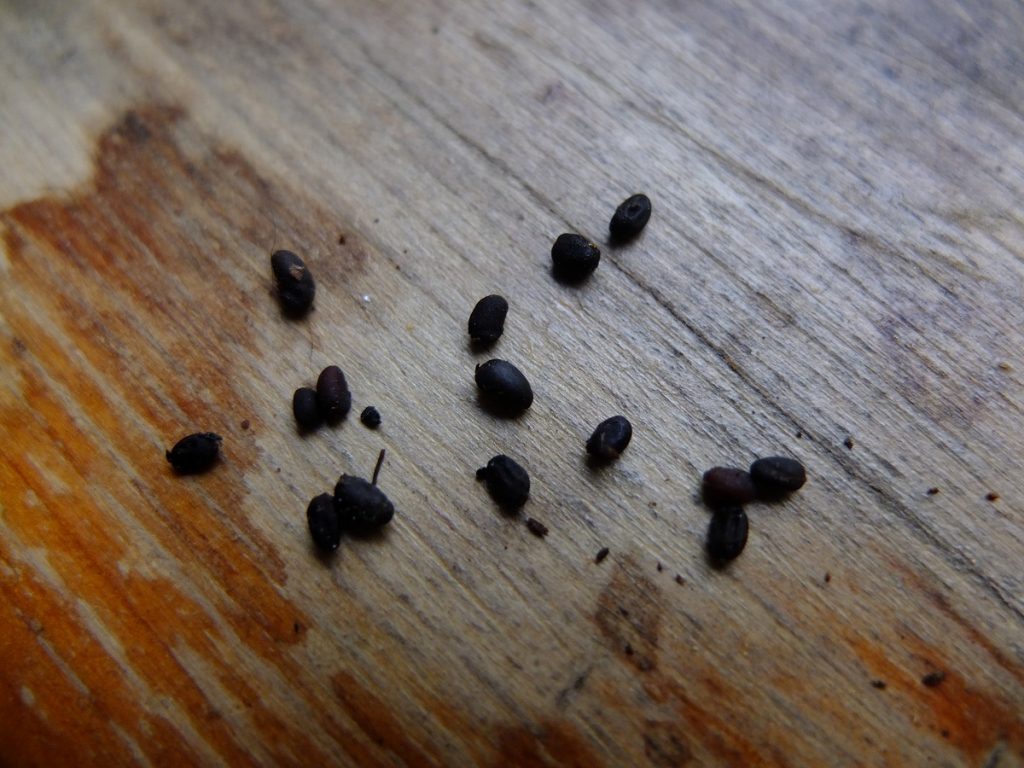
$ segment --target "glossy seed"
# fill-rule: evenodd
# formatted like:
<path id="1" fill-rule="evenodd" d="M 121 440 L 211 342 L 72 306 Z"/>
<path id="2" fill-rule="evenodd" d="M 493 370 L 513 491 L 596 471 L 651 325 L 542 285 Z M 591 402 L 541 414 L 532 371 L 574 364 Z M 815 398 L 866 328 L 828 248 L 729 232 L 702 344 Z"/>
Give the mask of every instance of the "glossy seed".
<path id="1" fill-rule="evenodd" d="M 286 250 L 279 250 L 272 254 L 271 259 L 272 270 L 276 280 L 278 297 L 284 312 L 288 315 L 298 317 L 304 315 L 312 305 L 315 294 L 315 283 L 312 275 L 301 258 L 294 253 Z"/>
<path id="2" fill-rule="evenodd" d="M 752 478 L 747 471 L 732 467 L 715 467 L 704 473 L 702 480 L 702 496 L 706 504 L 711 508 L 746 504 L 754 500 L 757 494 Z"/>
<path id="3" fill-rule="evenodd" d="M 346 417 L 351 407 L 351 396 L 345 376 L 338 366 L 329 366 L 321 372 L 317 382 L 316 394 L 319 411 L 324 420 L 331 424 L 336 424 Z"/>
<path id="4" fill-rule="evenodd" d="M 743 550 L 747 542 L 748 530 L 748 519 L 742 508 L 737 506 L 719 508 L 714 512 L 709 526 L 707 538 L 707 550 L 710 557 L 715 563 L 723 563 L 735 559 Z"/>
<path id="5" fill-rule="evenodd" d="M 609 224 L 610 238 L 615 242 L 625 242 L 637 236 L 643 229 L 649 221 L 652 211 L 651 202 L 645 194 L 635 194 L 621 203 L 616 210 Z"/>
<path id="6" fill-rule="evenodd" d="M 307 509 L 307 522 L 313 542 L 318 549 L 324 552 L 332 552 L 339 546 L 341 535 L 341 526 L 334 498 L 331 494 L 325 493 L 312 499 Z"/>
<path id="7" fill-rule="evenodd" d="M 481 401 L 490 410 L 500 415 L 514 416 L 529 408 L 533 401 L 533 393 L 530 384 L 521 371 L 509 362 L 498 359 L 493 359 L 475 368 L 475 379 L 481 395 Z"/>
<path id="8" fill-rule="evenodd" d="M 578 234 L 566 233 L 558 237 L 552 247 L 551 252 L 553 267 L 553 274 L 557 280 L 568 283 L 577 283 L 582 281 L 596 269 L 600 260 L 600 250 L 595 244 Z"/>
<path id="9" fill-rule="evenodd" d="M 777 499 L 802 487 L 806 481 L 806 473 L 802 464 L 798 461 L 788 457 L 775 456 L 758 459 L 751 464 L 750 473 L 759 498 L 770 500 Z"/>
<path id="10" fill-rule="evenodd" d="M 360 413 L 360 420 L 366 428 L 375 429 L 380 426 L 382 420 L 379 412 L 374 406 L 368 406 Z"/>
<path id="11" fill-rule="evenodd" d="M 303 387 L 296 390 L 293 396 L 293 414 L 297 423 L 302 430 L 313 430 L 321 424 L 322 418 L 317 402 L 317 392 L 310 387 Z"/>
<path id="12" fill-rule="evenodd" d="M 490 459 L 487 465 L 477 470 L 476 475 L 477 479 L 485 481 L 488 491 L 492 498 L 499 506 L 508 511 L 515 511 L 524 505 L 529 496 L 530 488 L 530 479 L 527 471 L 510 457 L 503 455 L 497 455 Z"/>
<path id="13" fill-rule="evenodd" d="M 219 447 L 222 440 L 221 436 L 214 433 L 196 433 L 187 436 L 178 441 L 171 450 L 165 452 L 166 458 L 177 474 L 195 474 L 203 472 L 210 468 L 217 460 L 219 453 Z"/>
<path id="14" fill-rule="evenodd" d="M 342 475 L 335 487 L 334 500 L 342 530 L 359 535 L 372 533 L 390 522 L 394 514 L 394 506 L 383 492 L 377 487 L 376 482 L 385 454 L 382 449 L 378 458 L 372 481 L 348 475 Z"/>
<path id="15" fill-rule="evenodd" d="M 471 339 L 475 342 L 483 344 L 493 343 L 502 335 L 505 319 L 509 308 L 506 299 L 499 295 L 490 295 L 483 298 L 476 304 L 469 318 L 468 325 L 468 332 Z"/>
<path id="16" fill-rule="evenodd" d="M 586 443 L 586 451 L 595 459 L 601 461 L 611 461 L 618 458 L 628 445 L 632 436 L 632 428 L 630 423 L 624 416 L 618 415 L 609 418 L 599 424 Z"/>

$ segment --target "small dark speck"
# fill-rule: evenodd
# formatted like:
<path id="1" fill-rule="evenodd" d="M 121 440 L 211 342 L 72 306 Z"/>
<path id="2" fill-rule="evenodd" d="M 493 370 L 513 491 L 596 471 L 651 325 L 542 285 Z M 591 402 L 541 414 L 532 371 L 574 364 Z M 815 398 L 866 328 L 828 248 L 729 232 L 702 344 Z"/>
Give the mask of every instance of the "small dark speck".
<path id="1" fill-rule="evenodd" d="M 677 584 L 681 585 L 685 585 L 685 580 L 680 574 L 676 574 L 674 579 Z"/>
<path id="2" fill-rule="evenodd" d="M 883 690 L 887 688 L 887 685 L 885 681 L 878 679 L 871 681 L 872 687 L 879 690 Z"/>
<path id="3" fill-rule="evenodd" d="M 931 688 L 937 687 L 946 679 L 946 673 L 942 671 L 935 671 L 925 675 L 921 679 L 921 683 L 925 686 Z"/>
<path id="4" fill-rule="evenodd" d="M 851 436 L 847 436 L 843 443 L 845 447 L 852 450 L 854 446 L 854 442 Z"/>
<path id="5" fill-rule="evenodd" d="M 610 551 L 608 547 L 603 547 L 597 552 L 593 561 L 597 564 L 601 563 L 609 554 Z"/>
<path id="6" fill-rule="evenodd" d="M 346 243 L 346 236 L 343 232 L 343 234 L 340 234 L 337 241 L 339 245 L 345 245 Z"/>
<path id="7" fill-rule="evenodd" d="M 659 561 L 656 565 L 657 570 L 658 572 L 662 572 L 663 571 L 663 567 L 661 563 Z"/>
<path id="8" fill-rule="evenodd" d="M 624 651 L 627 656 L 632 656 L 634 652 L 634 650 L 631 645 L 627 643 L 624 648 Z"/>
<path id="9" fill-rule="evenodd" d="M 649 502 L 649 506 L 653 508 L 653 507 L 657 507 L 657 502 L 652 500 L 652 501 Z"/>
<path id="10" fill-rule="evenodd" d="M 625 608 L 621 606 L 619 608 L 619 613 L 624 617 L 628 617 L 629 615 L 629 611 Z"/>
<path id="11" fill-rule="evenodd" d="M 949 738 L 950 734 L 950 730 L 943 728 L 940 732 L 941 736 L 944 738 Z"/>
<path id="12" fill-rule="evenodd" d="M 987 501 L 994 502 L 1000 500 L 1000 495 L 995 492 L 989 492 L 985 497 Z"/>
<path id="13" fill-rule="evenodd" d="M 803 432 L 802 430 L 798 430 L 796 433 L 796 438 L 801 439 L 803 438 Z"/>
<path id="14" fill-rule="evenodd" d="M 932 496 L 936 495 L 940 493 L 940 489 L 937 487 L 931 487 L 926 491 L 927 495 Z"/>
<path id="15" fill-rule="evenodd" d="M 301 633 L 303 629 L 303 625 L 300 623 L 296 621 L 293 626 L 294 631 L 295 635 Z"/>
<path id="16" fill-rule="evenodd" d="M 250 420 L 246 419 L 242 421 L 240 425 L 241 429 L 246 430 L 250 429 Z"/>
<path id="17" fill-rule="evenodd" d="M 527 519 L 526 524 L 529 531 L 534 535 L 541 538 L 545 537 L 548 534 L 549 530 L 543 523 L 531 517 Z"/>
<path id="18" fill-rule="evenodd" d="M 15 338 L 13 341 L 13 347 L 15 354 L 20 355 L 24 354 L 27 348 L 24 342 L 19 338 Z"/>
<path id="19" fill-rule="evenodd" d="M 432 30 L 432 34 L 437 35 L 440 31 L 440 27 L 438 26 L 433 26 L 431 32 Z"/>
<path id="20" fill-rule="evenodd" d="M 831 576 L 830 572 L 826 572 L 824 576 L 824 579 L 825 583 L 829 583 L 831 580 Z"/>
<path id="21" fill-rule="evenodd" d="M 374 224 L 378 224 L 380 221 L 380 219 L 379 218 L 375 218 L 373 221 Z"/>

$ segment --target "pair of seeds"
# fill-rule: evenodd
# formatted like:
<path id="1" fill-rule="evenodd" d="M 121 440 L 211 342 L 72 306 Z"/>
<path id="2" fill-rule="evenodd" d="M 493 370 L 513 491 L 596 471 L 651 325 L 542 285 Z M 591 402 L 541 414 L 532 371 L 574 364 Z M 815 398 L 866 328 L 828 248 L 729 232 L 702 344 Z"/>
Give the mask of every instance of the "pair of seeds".
<path id="1" fill-rule="evenodd" d="M 293 396 L 293 413 L 297 423 L 302 430 L 306 431 L 315 429 L 325 422 L 332 425 L 340 423 L 350 411 L 352 399 L 344 374 L 338 366 L 331 365 L 325 368 L 318 377 L 316 388 L 302 387 L 296 390 Z"/>
<path id="2" fill-rule="evenodd" d="M 707 538 L 707 549 L 712 561 L 723 564 L 736 558 L 745 549 L 748 533 L 748 519 L 742 505 L 758 499 L 769 501 L 778 500 L 802 487 L 806 481 L 806 471 L 800 462 L 789 457 L 776 456 L 759 459 L 752 463 L 748 472 L 734 467 L 715 467 L 707 471 L 702 478 L 702 496 L 713 512 Z"/>
<path id="3" fill-rule="evenodd" d="M 583 236 L 575 233 L 564 233 L 557 238 L 551 250 L 553 276 L 560 282 L 571 284 L 581 283 L 599 266 L 601 254 L 598 246 Z M 636 237 L 648 223 L 652 210 L 651 203 L 648 197 L 642 194 L 635 194 L 621 203 L 616 210 L 609 224 L 609 240 L 612 245 L 622 244 Z"/>
<path id="4" fill-rule="evenodd" d="M 313 542 L 320 551 L 327 553 L 335 551 L 339 545 L 343 533 L 361 536 L 372 534 L 390 522 L 394 515 L 394 506 L 376 484 L 385 455 L 383 448 L 378 457 L 371 482 L 359 477 L 343 474 L 336 485 L 333 494 L 323 493 L 312 499 L 307 509 L 307 521 Z"/>

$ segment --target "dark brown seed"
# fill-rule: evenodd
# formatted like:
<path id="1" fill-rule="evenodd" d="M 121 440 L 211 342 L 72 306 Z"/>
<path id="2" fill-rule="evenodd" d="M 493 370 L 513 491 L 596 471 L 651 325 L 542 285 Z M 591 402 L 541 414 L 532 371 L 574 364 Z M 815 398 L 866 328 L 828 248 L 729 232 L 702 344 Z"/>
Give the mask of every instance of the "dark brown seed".
<path id="1" fill-rule="evenodd" d="M 676 574 L 674 578 L 675 582 L 680 585 L 685 585 L 685 580 L 680 574 Z"/>
<path id="2" fill-rule="evenodd" d="M 531 517 L 526 520 L 526 525 L 529 531 L 534 535 L 541 538 L 545 537 L 549 533 L 549 529 L 541 522 Z"/>
<path id="3" fill-rule="evenodd" d="M 715 563 L 722 564 L 735 559 L 743 550 L 747 542 L 748 530 L 748 521 L 746 515 L 741 507 L 725 507 L 717 510 L 713 513 L 708 532 L 707 543 L 708 554 Z"/>
<path id="4" fill-rule="evenodd" d="M 758 459 L 750 466 L 750 474 L 755 486 L 759 498 L 770 500 L 778 499 L 802 487 L 806 481 L 806 473 L 802 464 L 797 460 L 787 457 L 776 456 Z"/>
<path id="5" fill-rule="evenodd" d="M 481 299 L 474 308 L 469 318 L 468 325 L 468 330 L 471 340 L 483 344 L 494 343 L 502 334 L 505 321 L 509 306 L 505 298 L 499 295 L 490 295 Z"/>
<path id="6" fill-rule="evenodd" d="M 1000 500 L 1000 495 L 995 492 L 990 492 L 986 494 L 986 500 L 992 502 Z"/>
<path id="7" fill-rule="evenodd" d="M 342 530 L 358 535 L 362 535 L 374 532 L 390 522 L 394 514 L 394 507 L 387 497 L 375 484 L 385 455 L 383 449 L 379 455 L 371 483 L 362 478 L 346 475 L 342 475 L 335 487 L 334 501 Z"/>
<path id="8" fill-rule="evenodd" d="M 936 495 L 940 493 L 940 489 L 937 487 L 933 487 L 931 488 L 930 488 L 926 491 L 927 495 L 931 496 Z"/>
<path id="9" fill-rule="evenodd" d="M 921 682 L 924 686 L 931 688 L 937 687 L 946 679 L 946 673 L 942 671 L 936 671 L 929 673 L 922 677 Z"/>
<path id="10" fill-rule="evenodd" d="M 345 376 L 338 366 L 328 366 L 321 373 L 318 379 L 316 390 L 317 403 L 320 413 L 324 420 L 331 424 L 336 424 L 346 417 L 351 407 L 351 396 Z"/>
<path id="11" fill-rule="evenodd" d="M 271 267 L 276 280 L 278 296 L 283 310 L 287 315 L 299 317 L 305 314 L 313 303 L 315 292 L 315 283 L 312 275 L 302 260 L 295 253 L 285 250 L 278 250 L 271 257 Z"/>
<path id="12" fill-rule="evenodd" d="M 879 690 L 883 690 L 887 688 L 886 682 L 882 680 L 872 680 L 871 683 L 872 687 Z"/>
<path id="13" fill-rule="evenodd" d="M 296 421 L 301 430 L 313 430 L 322 423 L 322 416 L 318 406 L 316 391 L 308 387 L 303 387 L 296 390 L 293 396 L 293 413 Z"/>
<path id="14" fill-rule="evenodd" d="M 379 412 L 374 406 L 368 406 L 361 412 L 360 417 L 361 422 L 367 427 L 371 429 L 375 429 L 381 425 L 381 417 Z"/>
<path id="15" fill-rule="evenodd" d="M 332 552 L 339 546 L 341 535 L 341 529 L 339 517 L 335 504 L 334 498 L 331 494 L 325 493 L 312 499 L 307 509 L 307 521 L 312 539 L 317 548 L 324 552 Z"/>
<path id="16" fill-rule="evenodd" d="M 519 369 L 507 361 L 497 359 L 493 359 L 475 368 L 475 379 L 481 395 L 481 401 L 489 410 L 498 415 L 514 416 L 529 408 L 533 401 L 533 393 L 529 382 Z"/>
<path id="17" fill-rule="evenodd" d="M 530 479 L 527 471 L 510 457 L 503 455 L 498 455 L 490 459 L 487 465 L 477 470 L 476 475 L 477 479 L 485 481 L 489 493 L 496 503 L 507 511 L 516 511 L 525 504 L 529 496 L 530 488 Z"/>
<path id="18" fill-rule="evenodd" d="M 715 467 L 704 473 L 701 486 L 702 496 L 706 504 L 712 508 L 745 504 L 754 500 L 756 496 L 756 489 L 749 473 L 741 469 L 732 467 Z"/>
<path id="19" fill-rule="evenodd" d="M 852 436 L 847 436 L 844 441 L 844 446 L 847 448 L 852 450 L 854 446 L 854 442 Z"/>
<path id="20" fill-rule="evenodd" d="M 651 216 L 652 208 L 649 198 L 643 194 L 635 194 L 621 203 L 616 210 L 609 224 L 609 229 L 611 240 L 617 243 L 626 242 L 639 234 L 647 224 Z"/>
<path id="21" fill-rule="evenodd" d="M 578 234 L 566 233 L 558 237 L 552 247 L 551 252 L 553 267 L 553 274 L 558 281 L 569 283 L 580 283 L 597 268 L 600 260 L 600 250 L 595 244 Z"/>
<path id="22" fill-rule="evenodd" d="M 595 556 L 594 561 L 597 564 L 601 563 L 605 558 L 609 555 L 610 551 L 608 547 L 604 547 L 599 550 Z"/>
<path id="23" fill-rule="evenodd" d="M 165 452 L 166 458 L 170 463 L 177 474 L 195 474 L 204 472 L 216 462 L 219 454 L 219 447 L 222 440 L 221 436 L 214 433 L 196 433 L 187 436 L 178 441 L 171 450 Z"/>
<path id="24" fill-rule="evenodd" d="M 618 415 L 607 419 L 598 425 L 586 443 L 586 450 L 595 460 L 607 462 L 618 458 L 628 445 L 632 436 L 632 428 L 630 423 L 624 416 Z"/>

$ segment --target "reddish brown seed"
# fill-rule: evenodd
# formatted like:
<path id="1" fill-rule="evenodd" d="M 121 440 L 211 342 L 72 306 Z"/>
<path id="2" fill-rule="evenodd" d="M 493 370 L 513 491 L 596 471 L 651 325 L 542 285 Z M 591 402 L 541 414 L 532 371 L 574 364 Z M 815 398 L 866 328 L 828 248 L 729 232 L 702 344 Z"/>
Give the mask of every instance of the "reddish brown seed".
<path id="1" fill-rule="evenodd" d="M 742 505 L 753 501 L 756 496 L 756 490 L 752 479 L 749 473 L 741 469 L 732 467 L 715 467 L 704 473 L 702 481 L 702 496 L 706 504 L 713 508 L 732 505 Z"/>
<path id="2" fill-rule="evenodd" d="M 329 424 L 336 424 L 345 418 L 351 407 L 351 396 L 345 376 L 339 367 L 331 365 L 322 371 L 317 382 L 316 392 L 317 404 L 321 415 Z"/>

